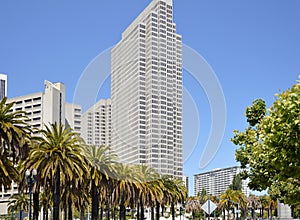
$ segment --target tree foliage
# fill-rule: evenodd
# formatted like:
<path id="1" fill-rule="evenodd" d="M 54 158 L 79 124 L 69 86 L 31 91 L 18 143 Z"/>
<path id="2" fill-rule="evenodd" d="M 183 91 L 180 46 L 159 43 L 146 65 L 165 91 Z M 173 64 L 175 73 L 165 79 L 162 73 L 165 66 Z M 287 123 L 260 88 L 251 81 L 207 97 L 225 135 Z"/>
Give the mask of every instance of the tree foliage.
<path id="1" fill-rule="evenodd" d="M 263 99 L 255 100 L 251 106 L 246 109 L 246 115 L 249 126 L 242 132 L 235 130 L 232 142 L 240 147 L 236 151 L 236 160 L 241 163 L 242 168 L 247 168 L 242 174 L 242 178 L 249 178 L 249 188 L 261 191 L 269 188 L 270 195 L 289 205 L 300 204 L 300 86 L 299 82 L 290 89 L 276 95 L 276 99 L 270 108 L 266 110 L 266 105 Z"/>

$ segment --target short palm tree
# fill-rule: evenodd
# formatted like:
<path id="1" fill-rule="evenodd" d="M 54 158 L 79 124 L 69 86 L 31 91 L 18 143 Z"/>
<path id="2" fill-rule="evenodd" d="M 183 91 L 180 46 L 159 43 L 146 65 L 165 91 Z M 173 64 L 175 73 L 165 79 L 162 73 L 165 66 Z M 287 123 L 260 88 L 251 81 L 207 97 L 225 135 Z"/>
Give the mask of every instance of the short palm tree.
<path id="1" fill-rule="evenodd" d="M 24 169 L 34 168 L 38 170 L 38 180 L 43 187 L 52 186 L 53 192 L 53 219 L 59 219 L 60 199 L 60 185 L 77 178 L 80 180 L 87 172 L 87 166 L 81 151 L 82 149 L 83 142 L 79 135 L 68 128 L 66 128 L 62 125 L 57 125 L 56 123 L 45 127 L 45 129 L 41 131 L 42 137 L 36 137 L 37 144 L 35 148 L 31 149 L 28 159 L 25 162 Z"/>
<path id="2" fill-rule="evenodd" d="M 256 218 L 255 214 L 255 210 L 258 208 L 259 204 L 259 200 L 257 196 L 255 195 L 250 195 L 248 198 L 248 206 L 251 210 L 251 215 L 252 219 L 255 219 Z"/>
<path id="3" fill-rule="evenodd" d="M 20 219 L 23 219 L 23 213 L 28 211 L 29 203 L 29 198 L 28 194 L 23 193 L 19 193 L 19 194 L 14 195 L 10 197 L 10 200 L 8 204 L 8 211 L 11 213 L 13 208 L 17 213 L 19 210 L 20 214 Z"/>
<path id="4" fill-rule="evenodd" d="M 193 196 L 195 197 L 191 197 L 187 198 L 186 205 L 185 203 L 185 208 L 186 212 L 190 213 L 191 211 L 192 215 L 192 218 L 195 219 L 195 214 L 196 212 L 200 212 L 201 211 L 201 207 L 200 198 L 197 196 Z"/>

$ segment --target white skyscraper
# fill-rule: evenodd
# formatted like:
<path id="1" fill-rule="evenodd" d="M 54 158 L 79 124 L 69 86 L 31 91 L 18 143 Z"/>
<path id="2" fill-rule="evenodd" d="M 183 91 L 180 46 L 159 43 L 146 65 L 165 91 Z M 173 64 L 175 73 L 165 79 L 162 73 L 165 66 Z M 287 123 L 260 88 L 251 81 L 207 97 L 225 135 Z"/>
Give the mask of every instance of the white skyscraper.
<path id="1" fill-rule="evenodd" d="M 7 75 L 3 74 L 0 74 L 0 100 L 1 100 L 5 97 L 7 96 Z"/>
<path id="2" fill-rule="evenodd" d="M 135 20 L 130 25 L 123 33 L 121 41 L 112 49 L 111 65 L 112 125 L 112 145 L 113 149 L 119 156 L 122 162 L 137 164 L 146 164 L 154 168 L 161 173 L 181 177 L 182 175 L 182 121 L 182 41 L 181 36 L 176 33 L 176 25 L 173 21 L 172 0 L 153 0 Z"/>
<path id="3" fill-rule="evenodd" d="M 202 192 L 203 189 L 205 189 L 207 194 L 218 196 L 222 193 L 226 191 L 232 182 L 235 175 L 236 175 L 242 171 L 240 167 L 238 166 L 233 166 L 235 167 L 231 167 L 220 169 L 215 169 L 211 171 L 206 172 L 194 175 L 194 194 L 197 195 L 197 194 Z M 248 197 L 250 193 L 250 190 L 248 186 L 248 180 L 243 180 L 242 183 L 242 192 Z"/>
<path id="4" fill-rule="evenodd" d="M 111 100 L 109 99 L 107 100 L 101 100 L 99 101 L 86 111 L 82 116 L 82 136 L 87 144 L 101 146 L 99 145 L 111 146 Z"/>

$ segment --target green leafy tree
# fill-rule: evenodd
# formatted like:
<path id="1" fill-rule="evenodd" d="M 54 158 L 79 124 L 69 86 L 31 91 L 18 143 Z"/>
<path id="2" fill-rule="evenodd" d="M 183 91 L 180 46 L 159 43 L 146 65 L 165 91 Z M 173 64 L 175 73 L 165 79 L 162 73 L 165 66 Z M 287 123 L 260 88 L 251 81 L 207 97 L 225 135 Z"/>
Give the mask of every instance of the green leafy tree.
<path id="1" fill-rule="evenodd" d="M 239 174 L 235 175 L 232 181 L 232 183 L 229 187 L 230 189 L 235 190 L 242 190 L 242 180 Z"/>
<path id="2" fill-rule="evenodd" d="M 236 160 L 241 163 L 242 168 L 247 168 L 242 174 L 243 179 L 249 177 L 249 188 L 260 191 L 268 189 L 270 195 L 289 205 L 295 205 L 300 204 L 300 112 L 300 85 L 299 82 L 280 94 L 276 94 L 276 100 L 268 110 L 265 103 L 262 99 L 255 100 L 251 106 L 246 109 L 246 115 L 249 126 L 242 132 L 238 131 L 234 131 L 233 143 L 239 146 L 236 152 Z"/>

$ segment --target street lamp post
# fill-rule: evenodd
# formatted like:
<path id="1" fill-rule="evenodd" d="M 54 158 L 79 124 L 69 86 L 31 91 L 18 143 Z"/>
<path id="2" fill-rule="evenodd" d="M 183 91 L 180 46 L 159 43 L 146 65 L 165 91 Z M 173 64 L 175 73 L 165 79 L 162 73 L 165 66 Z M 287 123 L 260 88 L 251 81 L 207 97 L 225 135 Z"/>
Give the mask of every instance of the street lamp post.
<path id="1" fill-rule="evenodd" d="M 32 210 L 31 212 L 32 206 L 32 191 L 33 185 L 36 181 L 37 171 L 36 169 L 33 169 L 31 173 L 28 169 L 27 169 L 25 173 L 26 177 L 26 181 L 28 185 L 29 183 L 29 193 L 30 197 L 29 212 L 29 220 L 31 220 L 32 219 L 31 214 Z"/>

